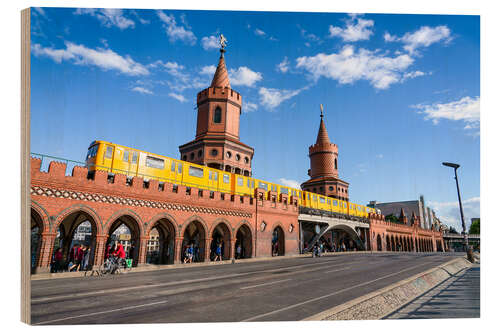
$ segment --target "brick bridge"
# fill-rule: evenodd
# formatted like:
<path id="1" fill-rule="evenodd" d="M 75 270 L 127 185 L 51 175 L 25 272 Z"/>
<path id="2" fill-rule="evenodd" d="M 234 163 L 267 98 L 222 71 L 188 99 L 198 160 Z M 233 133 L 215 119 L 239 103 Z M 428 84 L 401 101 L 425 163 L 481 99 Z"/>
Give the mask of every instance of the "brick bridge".
<path id="1" fill-rule="evenodd" d="M 114 179 L 108 179 L 107 172 L 97 171 L 91 180 L 86 167 L 74 166 L 70 176 L 66 176 L 66 163 L 51 161 L 47 172 L 41 172 L 41 159 L 31 157 L 31 231 L 38 239 L 36 248 L 32 249 L 32 272 L 48 272 L 56 238 L 62 239 L 63 254 L 67 257 L 75 229 L 84 221 L 90 222 L 92 236 L 89 244 L 91 248 L 90 264 L 98 265 L 103 262 L 105 249 L 114 231 L 123 224 L 130 230 L 131 254 L 134 264 L 141 265 L 146 263 L 147 246 L 153 228 L 159 232 L 160 252 L 164 253 L 162 264 L 180 263 L 183 246 L 195 240 L 199 247 L 199 261 L 210 261 L 210 248 L 215 235 L 224 242 L 223 260 L 235 258 L 235 244 L 241 244 L 243 257 L 267 257 L 273 255 L 272 242 L 274 237 L 279 245 L 276 250 L 278 255 L 292 255 L 300 253 L 300 232 L 298 198 L 272 192 L 267 195 L 262 189 L 256 189 L 254 198 L 216 192 L 166 183 L 162 184 L 155 180 L 145 181 L 138 176 L 128 182 L 125 175 L 116 174 Z M 417 217 L 411 226 L 385 222 L 383 215 L 371 215 L 369 219 L 369 233 L 364 232 L 365 238 L 371 235 L 371 239 L 365 243 L 369 249 L 384 251 L 438 251 L 443 249 L 442 235 L 439 231 L 421 229 Z"/>

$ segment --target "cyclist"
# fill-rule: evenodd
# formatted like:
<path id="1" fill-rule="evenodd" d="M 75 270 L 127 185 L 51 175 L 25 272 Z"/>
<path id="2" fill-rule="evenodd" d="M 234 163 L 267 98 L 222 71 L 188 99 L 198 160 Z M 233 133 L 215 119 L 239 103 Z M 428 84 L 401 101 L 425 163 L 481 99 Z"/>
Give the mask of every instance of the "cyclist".
<path id="1" fill-rule="evenodd" d="M 125 259 L 126 255 L 122 244 L 120 243 L 118 243 L 116 247 L 116 249 L 112 254 L 115 258 L 116 256 L 118 266 L 122 265 L 123 266 L 126 264 Z"/>

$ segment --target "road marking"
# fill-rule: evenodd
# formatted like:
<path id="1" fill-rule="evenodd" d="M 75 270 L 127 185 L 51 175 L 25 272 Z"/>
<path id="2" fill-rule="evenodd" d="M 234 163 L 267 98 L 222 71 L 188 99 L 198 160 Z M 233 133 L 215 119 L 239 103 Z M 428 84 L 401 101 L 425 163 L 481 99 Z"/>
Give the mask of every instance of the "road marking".
<path id="1" fill-rule="evenodd" d="M 328 263 L 336 263 L 336 260 L 325 260 L 325 262 L 297 265 L 251 272 L 227 274 L 228 275 L 216 276 L 180 281 L 175 281 L 155 284 L 134 286 L 122 287 L 85 292 L 76 293 L 57 296 L 52 296 L 36 298 L 31 298 L 31 304 L 37 304 L 50 301 L 59 301 L 67 299 L 72 299 L 76 297 L 81 297 L 97 295 L 101 295 L 125 291 L 129 291 L 159 287 L 165 287 L 193 283 L 202 282 L 245 276 L 255 274 L 273 272 L 288 270 L 292 268 L 324 265 Z M 296 272 L 301 274 L 301 271 Z M 333 267 L 339 265 L 334 265 Z"/>
<path id="2" fill-rule="evenodd" d="M 292 305 L 279 309 L 266 313 L 242 320 L 242 322 L 245 322 L 254 320 L 274 314 L 291 309 L 313 302 L 329 297 L 360 287 L 392 276 L 402 273 L 406 271 L 414 269 L 417 267 L 430 264 L 426 262 L 397 272 L 386 275 L 376 279 L 355 285 L 335 292 L 325 295 L 311 299 Z"/>
<path id="3" fill-rule="evenodd" d="M 284 280 L 274 281 L 266 283 L 250 286 L 244 287 L 239 288 L 242 290 L 254 288 L 262 286 L 274 284 L 291 280 L 292 279 L 286 279 Z"/>
<path id="4" fill-rule="evenodd" d="M 156 302 L 139 305 L 125 307 L 111 310 L 102 311 L 79 315 L 50 320 L 34 324 L 36 325 L 42 325 L 50 323 L 58 322 L 73 319 L 103 314 L 133 309 L 149 306 L 166 303 L 168 301 L 158 301 L 160 302 Z"/>
<path id="5" fill-rule="evenodd" d="M 329 273 L 341 271 L 349 269 L 351 267 L 347 267 L 343 268 L 334 270 L 330 270 L 323 273 Z"/>

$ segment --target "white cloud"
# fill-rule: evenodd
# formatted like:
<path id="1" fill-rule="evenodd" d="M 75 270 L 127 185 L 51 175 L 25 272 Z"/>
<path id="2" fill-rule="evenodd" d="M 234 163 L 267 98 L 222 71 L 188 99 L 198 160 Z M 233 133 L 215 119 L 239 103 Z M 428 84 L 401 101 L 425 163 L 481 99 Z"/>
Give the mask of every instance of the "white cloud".
<path id="1" fill-rule="evenodd" d="M 208 37 L 203 37 L 201 41 L 202 45 L 202 47 L 206 50 L 214 49 L 218 49 L 220 47 L 218 38 L 215 36 L 210 36 Z"/>
<path id="2" fill-rule="evenodd" d="M 71 42 L 65 42 L 66 49 L 55 49 L 48 47 L 43 47 L 39 44 L 32 44 L 32 53 L 36 56 L 45 56 L 50 58 L 59 64 L 64 60 L 70 60 L 77 65 L 92 65 L 100 68 L 104 70 L 116 70 L 124 74 L 132 76 L 143 75 L 148 75 L 149 73 L 148 69 L 140 63 L 136 62 L 128 55 L 122 56 L 109 49 L 105 49 L 101 48 L 93 49 L 88 48 L 82 45 L 78 45 Z"/>
<path id="3" fill-rule="evenodd" d="M 276 69 L 282 73 L 286 73 L 289 69 L 289 61 L 286 55 L 282 62 L 277 65 L 276 68 Z"/>
<path id="4" fill-rule="evenodd" d="M 458 201 L 452 202 L 435 202 L 431 201 L 426 204 L 435 211 L 436 215 L 442 223 L 448 226 L 452 226 L 459 232 L 463 231 L 462 227 Z M 470 225 L 471 218 L 480 217 L 480 197 L 473 197 L 466 200 L 463 200 L 462 203 L 464 214 L 464 220 L 466 224 L 467 232 Z"/>
<path id="5" fill-rule="evenodd" d="M 346 42 L 353 42 L 363 40 L 368 40 L 373 33 L 371 29 L 374 24 L 374 20 L 367 20 L 351 15 L 350 19 L 346 20 L 346 28 L 335 27 L 331 25 L 329 27 L 330 37 L 338 37 L 342 38 Z"/>
<path id="6" fill-rule="evenodd" d="M 263 30 L 256 28 L 254 32 L 256 35 L 261 36 L 265 36 L 266 34 Z"/>
<path id="7" fill-rule="evenodd" d="M 248 113 L 256 111 L 258 107 L 257 104 L 250 102 L 244 102 L 242 108 L 242 109 L 244 113 Z"/>
<path id="8" fill-rule="evenodd" d="M 299 94 L 303 90 L 307 89 L 308 87 L 303 88 L 296 90 L 281 90 L 273 88 L 267 88 L 261 87 L 259 90 L 260 104 L 267 108 L 267 109 L 271 110 L 279 106 L 282 102 L 287 100 Z"/>
<path id="9" fill-rule="evenodd" d="M 426 73 L 416 70 L 418 71 L 415 71 L 404 73 L 403 78 L 403 80 L 416 78 L 417 77 L 426 75 Z M 428 74 L 430 74 L 429 72 Z"/>
<path id="10" fill-rule="evenodd" d="M 170 95 L 169 96 L 177 100 L 182 103 L 186 102 L 187 100 L 183 95 L 177 94 L 172 92 L 168 94 Z"/>
<path id="11" fill-rule="evenodd" d="M 214 75 L 214 74 L 216 70 L 216 66 L 212 65 L 208 65 L 210 66 L 206 66 L 202 67 L 201 71 L 200 72 L 201 75 L 210 75 L 210 76 Z"/>
<path id="12" fill-rule="evenodd" d="M 372 86 L 378 89 L 387 89 L 391 85 L 402 81 L 402 74 L 415 60 L 408 55 L 404 54 L 393 58 L 382 55 L 375 51 L 371 51 L 364 49 L 359 49 L 358 53 L 352 45 L 346 45 L 339 53 L 326 54 L 322 53 L 309 57 L 305 56 L 296 59 L 297 63 L 296 67 L 305 69 L 311 76 L 313 80 L 317 80 L 322 76 L 336 80 L 342 84 L 350 84 L 360 80 L 368 80 Z"/>
<path id="13" fill-rule="evenodd" d="M 43 9 L 44 8 L 38 7 L 32 7 L 35 12 L 36 13 L 42 16 L 46 17 L 46 13 L 45 12 Z"/>
<path id="14" fill-rule="evenodd" d="M 143 87 L 138 86 L 133 88 L 130 90 L 141 93 L 142 94 L 146 94 L 153 95 L 153 92 L 152 91 L 148 89 Z"/>
<path id="15" fill-rule="evenodd" d="M 300 184 L 298 181 L 289 179 L 281 178 L 279 178 L 280 185 L 281 184 L 285 186 L 293 188 L 300 189 Z"/>
<path id="16" fill-rule="evenodd" d="M 185 26 L 177 25 L 174 15 L 167 15 L 161 10 L 157 12 L 159 19 L 164 23 L 164 27 L 167 35 L 172 43 L 179 40 L 187 44 L 194 45 L 197 39 L 193 32 L 188 29 L 190 29 L 185 23 L 184 17 L 181 17 L 181 21 L 183 22 Z"/>
<path id="17" fill-rule="evenodd" d="M 405 33 L 402 37 L 399 38 L 395 36 L 393 36 L 386 32 L 384 36 L 384 39 L 389 42 L 394 42 L 396 41 L 401 42 L 404 44 L 403 48 L 411 54 L 416 53 L 419 48 L 427 47 L 435 43 L 443 41 L 443 42 L 447 43 L 452 40 L 451 33 L 450 29 L 446 26 L 442 25 L 442 26 L 433 27 L 425 26 L 420 27 L 417 31 Z"/>
<path id="18" fill-rule="evenodd" d="M 460 100 L 447 103 L 421 104 L 410 106 L 413 108 L 419 110 L 418 112 L 425 115 L 425 120 L 432 120 L 433 124 L 438 124 L 439 120 L 444 119 L 455 121 L 463 121 L 467 124 L 463 129 L 475 129 L 479 128 L 480 118 L 480 96 L 472 97 L 467 96 L 460 99 Z"/>
<path id="19" fill-rule="evenodd" d="M 253 87 L 256 82 L 262 80 L 262 74 L 258 72 L 255 72 L 247 67 L 243 66 L 236 69 L 230 69 L 229 72 L 230 83 L 236 86 L 241 85 L 251 87 Z"/>
<path id="20" fill-rule="evenodd" d="M 96 17 L 100 21 L 102 25 L 109 28 L 115 26 L 122 30 L 132 27 L 132 29 L 135 25 L 134 21 L 125 17 L 122 10 L 120 9 L 105 8 L 101 9 L 83 8 L 79 8 L 75 10 L 74 14 L 79 15 L 83 15 L 87 14 Z"/>
<path id="21" fill-rule="evenodd" d="M 131 13 L 138 19 L 140 23 L 144 25 L 149 24 L 150 24 L 150 20 L 143 19 L 135 10 L 132 10 Z"/>

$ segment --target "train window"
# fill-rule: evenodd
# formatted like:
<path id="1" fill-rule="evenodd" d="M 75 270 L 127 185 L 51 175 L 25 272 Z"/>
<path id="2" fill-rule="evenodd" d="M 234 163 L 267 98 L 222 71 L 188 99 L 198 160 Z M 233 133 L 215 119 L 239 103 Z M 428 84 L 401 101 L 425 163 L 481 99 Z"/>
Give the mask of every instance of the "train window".
<path id="1" fill-rule="evenodd" d="M 317 201 L 317 196 L 315 195 L 313 195 L 313 201 Z"/>
<path id="2" fill-rule="evenodd" d="M 223 174 L 223 181 L 224 183 L 228 183 L 230 182 L 229 177 L 229 175 L 225 174 Z"/>
<path id="3" fill-rule="evenodd" d="M 333 205 L 335 206 L 339 205 L 338 204 L 337 200 L 333 200 Z"/>
<path id="4" fill-rule="evenodd" d="M 176 162 L 172 161 L 171 168 L 171 172 L 175 172 L 175 163 Z"/>
<path id="5" fill-rule="evenodd" d="M 213 180 L 216 181 L 218 180 L 218 172 L 214 172 L 213 175 Z"/>
<path id="6" fill-rule="evenodd" d="M 328 198 L 327 202 L 330 206 L 331 203 L 331 200 L 329 199 Z"/>
<path id="7" fill-rule="evenodd" d="M 247 179 L 247 187 L 250 188 L 251 183 L 250 179 Z"/>
<path id="8" fill-rule="evenodd" d="M 251 187 L 254 188 L 255 188 L 255 182 L 253 179 L 252 182 Z"/>
<path id="9" fill-rule="evenodd" d="M 92 157 L 96 156 L 97 151 L 98 149 L 98 145 L 95 145 L 90 148 L 89 148 L 86 159 L 92 158 Z"/>
<path id="10" fill-rule="evenodd" d="M 310 197 L 310 193 L 307 194 L 307 199 L 310 200 L 311 198 Z"/>
<path id="11" fill-rule="evenodd" d="M 244 182 L 242 177 L 239 177 L 237 178 L 238 186 L 243 186 Z"/>
<path id="12" fill-rule="evenodd" d="M 264 189 L 267 191 L 268 189 L 268 184 L 261 182 L 259 182 L 259 188 Z"/>
<path id="13" fill-rule="evenodd" d="M 111 146 L 107 146 L 106 149 L 105 158 L 112 158 L 113 152 L 113 147 Z"/>
<path id="14" fill-rule="evenodd" d="M 138 156 L 138 152 L 134 151 L 132 155 L 132 159 L 131 163 L 136 164 L 137 162 Z"/>
<path id="15" fill-rule="evenodd" d="M 288 194 L 288 189 L 283 187 L 281 187 L 280 192 L 281 193 Z"/>
<path id="16" fill-rule="evenodd" d="M 156 157 L 151 156 L 147 156 L 146 159 L 146 166 L 159 169 L 164 169 L 164 160 Z"/>
<path id="17" fill-rule="evenodd" d="M 178 163 L 178 173 L 182 173 L 182 163 Z"/>
<path id="18" fill-rule="evenodd" d="M 325 198 L 321 197 L 319 197 L 320 204 L 321 203 L 325 203 Z"/>
<path id="19" fill-rule="evenodd" d="M 129 151 L 127 150 L 124 151 L 123 160 L 124 162 L 128 162 L 129 160 Z"/>
<path id="20" fill-rule="evenodd" d="M 188 171 L 189 175 L 194 177 L 203 178 L 204 176 L 204 170 L 202 168 L 198 168 L 196 167 L 190 166 Z"/>

